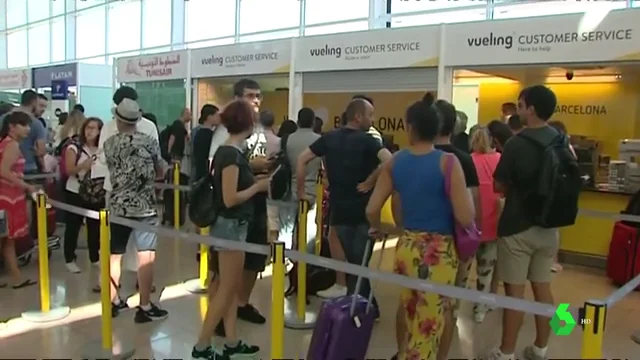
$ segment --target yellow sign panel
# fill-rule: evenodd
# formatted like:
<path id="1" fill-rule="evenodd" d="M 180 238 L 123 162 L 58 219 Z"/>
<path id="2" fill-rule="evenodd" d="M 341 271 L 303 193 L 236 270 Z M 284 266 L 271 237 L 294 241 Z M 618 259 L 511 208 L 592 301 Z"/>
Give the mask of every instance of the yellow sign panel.
<path id="1" fill-rule="evenodd" d="M 393 142 L 397 144 L 402 148 L 408 144 L 407 130 L 405 115 L 406 108 L 414 102 L 420 100 L 423 96 L 425 92 L 377 92 L 365 94 L 373 100 L 375 109 L 373 124 L 382 134 L 392 136 Z M 325 131 L 336 128 L 340 126 L 340 118 L 346 107 L 351 100 L 354 93 L 305 93 L 303 96 L 303 106 L 311 108 L 315 110 L 317 116 L 323 119 L 324 123 L 323 129 Z"/>

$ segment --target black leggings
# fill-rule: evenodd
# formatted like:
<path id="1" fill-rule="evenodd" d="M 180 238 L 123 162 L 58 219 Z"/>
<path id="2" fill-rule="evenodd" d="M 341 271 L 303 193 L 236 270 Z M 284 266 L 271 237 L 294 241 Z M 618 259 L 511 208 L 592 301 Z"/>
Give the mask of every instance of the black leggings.
<path id="1" fill-rule="evenodd" d="M 84 216 L 69 212 L 65 212 L 65 222 L 66 224 L 64 238 L 64 251 L 65 261 L 68 263 L 75 261 L 76 259 L 75 251 L 77 248 L 79 233 L 85 218 Z M 90 261 L 94 263 L 99 261 L 99 220 L 86 217 L 86 223 L 88 236 L 87 241 Z M 105 205 L 101 204 L 93 206 L 88 204 L 76 193 L 65 191 L 65 199 L 68 204 L 86 209 L 98 210 Z"/>

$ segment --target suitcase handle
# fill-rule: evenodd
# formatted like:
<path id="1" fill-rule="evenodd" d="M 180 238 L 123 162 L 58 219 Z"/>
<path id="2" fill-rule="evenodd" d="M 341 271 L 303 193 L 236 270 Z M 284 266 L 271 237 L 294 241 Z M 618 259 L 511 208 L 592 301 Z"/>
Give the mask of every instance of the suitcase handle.
<path id="1" fill-rule="evenodd" d="M 358 277 L 352 298 L 352 302 L 349 311 L 350 317 L 353 317 L 355 314 L 355 310 L 357 299 L 358 294 L 359 294 L 363 279 L 362 277 Z M 365 249 L 365 253 L 361 264 L 363 267 L 367 267 L 368 254 L 371 250 L 372 253 L 372 248 L 374 240 L 370 238 L 367 242 Z M 385 234 L 383 238 L 382 245 L 382 250 L 377 265 L 376 269 L 380 268 L 382 262 L 387 239 L 388 239 L 388 234 Z M 371 284 L 371 289 L 369 294 L 365 312 L 365 315 L 369 313 L 374 294 L 373 287 Z"/>

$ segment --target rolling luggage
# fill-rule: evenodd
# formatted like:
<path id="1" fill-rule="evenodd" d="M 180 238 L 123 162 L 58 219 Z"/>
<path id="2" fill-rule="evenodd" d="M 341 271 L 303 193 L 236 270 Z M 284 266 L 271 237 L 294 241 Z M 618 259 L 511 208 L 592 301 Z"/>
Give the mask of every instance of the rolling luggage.
<path id="1" fill-rule="evenodd" d="M 163 192 L 163 205 L 162 224 L 174 225 L 174 189 L 165 189 Z M 186 211 L 187 191 L 180 191 L 180 207 L 179 214 L 180 226 L 184 225 L 186 218 Z M 180 177 L 180 185 L 186 186 L 189 185 L 189 177 L 181 172 Z M 170 170 L 165 177 L 165 184 L 172 184 L 172 173 Z"/>
<path id="2" fill-rule="evenodd" d="M 637 226 L 631 226 L 622 222 L 616 222 L 614 226 L 612 237 L 610 244 L 606 267 L 607 275 L 616 285 L 623 285 L 628 282 L 640 273 L 640 240 L 639 231 Z"/>
<path id="3" fill-rule="evenodd" d="M 358 278 L 354 295 L 349 295 L 324 302 L 318 315 L 312 336 L 307 356 L 307 360 L 346 359 L 361 360 L 365 359 L 375 320 L 376 312 L 372 308 L 373 288 L 370 293 L 368 299 L 357 295 L 361 286 L 362 278 Z M 361 266 L 366 266 L 366 255 L 373 244 L 369 240 Z M 380 268 L 384 251 L 384 245 L 376 268 Z"/>

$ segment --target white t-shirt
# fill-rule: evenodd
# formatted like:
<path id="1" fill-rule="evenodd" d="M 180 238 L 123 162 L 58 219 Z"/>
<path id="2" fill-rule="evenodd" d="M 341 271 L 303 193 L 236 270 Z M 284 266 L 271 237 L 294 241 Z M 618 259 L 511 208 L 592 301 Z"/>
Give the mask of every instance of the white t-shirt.
<path id="1" fill-rule="evenodd" d="M 97 161 L 94 164 L 92 168 L 92 178 L 100 178 L 104 177 L 104 189 L 107 191 L 111 191 L 112 187 L 109 174 L 105 156 L 104 153 L 104 142 L 110 137 L 118 133 L 117 124 L 117 120 L 113 119 L 112 121 L 106 123 L 102 128 L 100 136 Z M 137 124 L 137 131 L 148 135 L 157 141 L 159 141 L 158 131 L 154 123 L 143 117 Z"/>
<path id="2" fill-rule="evenodd" d="M 211 162 L 218 148 L 226 142 L 229 137 L 228 130 L 224 126 L 220 124 L 213 130 L 214 132 L 212 137 L 211 144 L 209 151 L 209 162 Z"/>
<path id="3" fill-rule="evenodd" d="M 75 193 L 79 193 L 80 184 L 79 179 L 85 177 L 87 170 L 82 170 L 75 175 L 69 176 L 67 180 L 65 190 Z M 76 164 L 77 165 L 82 163 L 89 158 L 92 154 L 91 150 L 88 147 L 84 146 Z M 75 157 L 76 156 L 78 149 L 76 146 L 68 146 L 67 150 L 73 151 Z"/>

